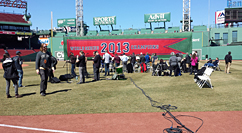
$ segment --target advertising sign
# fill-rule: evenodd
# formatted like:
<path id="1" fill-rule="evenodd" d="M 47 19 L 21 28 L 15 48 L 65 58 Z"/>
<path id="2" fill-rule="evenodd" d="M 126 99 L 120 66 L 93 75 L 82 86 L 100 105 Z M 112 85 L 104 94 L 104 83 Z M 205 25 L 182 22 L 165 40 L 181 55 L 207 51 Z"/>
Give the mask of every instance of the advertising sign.
<path id="1" fill-rule="evenodd" d="M 121 54 L 126 53 L 126 55 L 130 55 L 133 53 L 137 54 L 149 52 L 150 53 L 156 53 L 159 55 L 169 55 L 171 52 L 180 53 L 186 54 L 176 49 L 171 48 L 170 46 L 179 42 L 180 42 L 187 39 L 185 38 L 166 38 L 162 39 L 82 39 L 77 40 L 67 39 L 67 55 L 69 56 L 71 52 L 75 54 L 73 55 L 78 55 L 81 50 L 85 52 L 87 57 L 92 56 L 94 51 L 99 51 L 100 55 L 103 55 L 107 49 L 109 53 L 113 53 L 114 52 L 118 54 Z"/>
<path id="2" fill-rule="evenodd" d="M 74 18 L 70 18 L 66 19 L 57 19 L 57 23 L 58 27 L 75 27 L 76 25 L 76 19 Z"/>
<path id="3" fill-rule="evenodd" d="M 225 22 L 225 10 L 221 10 L 223 11 L 219 11 L 215 12 L 215 24 L 220 24 Z"/>
<path id="4" fill-rule="evenodd" d="M 16 1 L 12 0 L 0 0 L 0 6 L 8 7 L 19 8 L 26 9 L 27 6 L 27 2 L 22 0 L 14 0 Z"/>
<path id="5" fill-rule="evenodd" d="M 148 14 L 144 14 L 144 21 L 145 23 L 158 22 L 170 22 L 170 14 L 171 16 L 170 12 L 168 13 L 158 13 Z"/>
<path id="6" fill-rule="evenodd" d="M 93 19 L 93 23 L 94 27 L 96 25 L 116 25 L 116 16 L 109 16 L 105 17 L 94 17 Z"/>
<path id="7" fill-rule="evenodd" d="M 0 34 L 6 34 L 15 35 L 15 32 L 7 31 L 0 31 Z"/>
<path id="8" fill-rule="evenodd" d="M 64 60 L 64 52 L 62 51 L 55 51 L 55 57 L 60 60 Z"/>
<path id="9" fill-rule="evenodd" d="M 32 32 L 16 32 L 16 35 L 32 35 Z"/>
<path id="10" fill-rule="evenodd" d="M 39 42 L 42 44 L 43 43 L 47 45 L 48 47 L 49 43 L 49 39 L 47 38 L 39 38 Z"/>

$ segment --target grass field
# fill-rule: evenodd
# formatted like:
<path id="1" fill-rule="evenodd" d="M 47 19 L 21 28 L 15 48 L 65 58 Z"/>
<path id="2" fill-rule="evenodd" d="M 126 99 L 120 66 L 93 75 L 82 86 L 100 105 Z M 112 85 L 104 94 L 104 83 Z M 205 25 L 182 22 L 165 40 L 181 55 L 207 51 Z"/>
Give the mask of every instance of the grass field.
<path id="1" fill-rule="evenodd" d="M 101 72 L 101 81 L 96 82 L 92 82 L 92 78 L 87 79 L 85 84 L 77 85 L 74 78 L 72 83 L 66 83 L 66 82 L 55 84 L 48 83 L 47 93 L 48 95 L 44 97 L 39 94 L 40 77 L 35 72 L 35 62 L 23 62 L 29 66 L 23 68 L 24 70 L 24 74 L 23 85 L 27 86 L 19 89 L 19 94 L 23 94 L 25 96 L 19 99 L 15 98 L 7 99 L 5 89 L 6 85 L 5 80 L 3 77 L 3 70 L 0 70 L 0 115 L 36 115 L 59 114 L 76 114 L 99 113 L 112 113 L 135 112 L 160 112 L 161 110 L 151 107 L 149 100 L 145 97 L 139 89 L 135 87 L 129 78 L 126 80 L 106 80 L 106 79 Z M 193 76 L 186 73 L 179 77 L 163 77 L 151 76 L 151 73 L 139 73 L 125 74 L 126 77 L 131 77 L 139 87 L 141 87 L 152 99 L 165 104 L 170 104 L 179 108 L 174 111 L 182 111 L 186 112 L 191 111 L 235 111 L 242 110 L 242 87 L 241 83 L 242 75 L 242 61 L 233 61 L 231 68 L 231 74 L 226 74 L 222 71 L 217 71 L 213 72 L 211 78 L 214 89 L 206 88 L 201 89 L 193 82 Z M 66 73 L 66 69 L 62 67 L 65 63 L 60 61 L 55 72 L 56 77 Z M 88 72 L 92 74 L 92 63 L 91 60 L 88 64 Z M 11 84 L 10 94 L 14 96 L 14 89 Z M 221 61 L 220 66 L 223 71 L 224 69 L 224 62 Z M 205 61 L 201 61 L 200 65 L 205 64 Z"/>

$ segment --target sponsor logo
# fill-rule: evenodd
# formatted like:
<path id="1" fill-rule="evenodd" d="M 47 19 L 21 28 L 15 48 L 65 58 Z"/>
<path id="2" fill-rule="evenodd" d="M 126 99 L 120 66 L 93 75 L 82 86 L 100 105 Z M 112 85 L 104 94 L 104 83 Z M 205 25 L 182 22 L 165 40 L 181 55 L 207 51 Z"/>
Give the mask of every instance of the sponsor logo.
<path id="1" fill-rule="evenodd" d="M 192 42 L 199 42 L 200 40 L 200 38 L 196 39 L 192 39 Z"/>
<path id="2" fill-rule="evenodd" d="M 62 51 L 55 51 L 55 57 L 60 60 L 64 60 L 64 52 Z"/>

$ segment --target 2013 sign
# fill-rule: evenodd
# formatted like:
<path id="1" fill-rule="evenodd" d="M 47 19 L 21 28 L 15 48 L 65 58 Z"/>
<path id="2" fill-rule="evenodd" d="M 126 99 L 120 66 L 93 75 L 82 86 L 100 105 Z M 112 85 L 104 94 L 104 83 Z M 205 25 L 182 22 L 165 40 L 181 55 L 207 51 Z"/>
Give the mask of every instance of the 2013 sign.
<path id="1" fill-rule="evenodd" d="M 101 44 L 102 50 L 101 48 L 101 53 L 105 53 L 105 51 L 107 48 L 108 45 L 108 52 L 111 53 L 119 53 L 123 52 L 124 53 L 128 53 L 130 50 L 130 46 L 129 42 L 123 42 L 122 46 L 124 46 L 124 50 L 123 48 L 121 52 L 121 44 L 119 41 L 116 46 L 115 43 L 112 42 L 108 44 L 105 42 Z"/>

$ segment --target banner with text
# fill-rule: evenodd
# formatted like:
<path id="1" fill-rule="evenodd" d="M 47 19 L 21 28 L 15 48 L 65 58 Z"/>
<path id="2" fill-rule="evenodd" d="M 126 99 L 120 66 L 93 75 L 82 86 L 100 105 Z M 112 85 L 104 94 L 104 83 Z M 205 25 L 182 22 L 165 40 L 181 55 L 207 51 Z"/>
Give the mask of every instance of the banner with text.
<path id="1" fill-rule="evenodd" d="M 158 13 L 148 14 L 144 14 L 144 21 L 145 23 L 160 22 L 170 22 L 170 18 L 171 14 L 170 12 L 168 13 Z"/>
<path id="2" fill-rule="evenodd" d="M 137 54 L 149 52 L 147 53 L 157 53 L 157 55 L 166 55 L 172 53 L 170 52 L 181 53 L 185 54 L 184 53 L 184 52 L 172 48 L 168 46 L 170 46 L 186 39 L 187 38 L 168 38 L 164 39 L 94 39 L 76 40 L 68 39 L 67 42 L 67 52 L 68 56 L 69 56 L 71 52 L 75 54 L 73 55 L 78 55 L 81 50 L 85 52 L 87 57 L 92 56 L 94 51 L 99 51 L 100 55 L 104 54 L 106 49 L 109 53 L 116 53 L 120 55 L 121 54 L 125 53 L 126 55 L 130 55 L 133 53 Z"/>
<path id="3" fill-rule="evenodd" d="M 93 23 L 94 27 L 96 25 L 116 25 L 116 16 L 107 16 L 105 17 L 93 17 Z"/>

